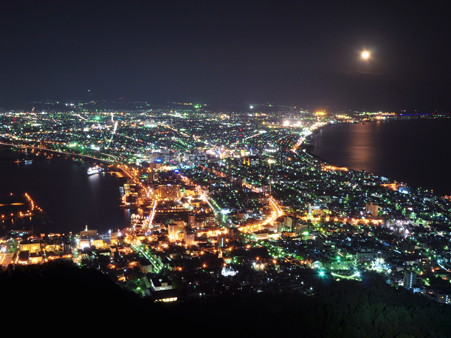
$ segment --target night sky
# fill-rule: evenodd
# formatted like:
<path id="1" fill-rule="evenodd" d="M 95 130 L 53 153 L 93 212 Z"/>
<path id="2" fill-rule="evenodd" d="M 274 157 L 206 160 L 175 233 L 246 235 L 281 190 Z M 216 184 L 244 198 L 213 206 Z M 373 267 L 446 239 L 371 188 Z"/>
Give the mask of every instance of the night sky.
<path id="1" fill-rule="evenodd" d="M 0 108 L 23 102 L 43 99 L 64 100 L 86 99 L 89 89 L 93 98 L 112 100 L 120 97 L 157 103 L 170 101 L 212 103 L 274 102 L 278 104 L 293 104 L 306 108 L 389 110 L 409 109 L 430 110 L 451 109 L 450 81 L 450 25 L 449 12 L 445 2 L 428 2 L 400 1 L 394 2 L 298 1 L 189 1 L 81 1 L 37 1 L 1 0 L 0 8 Z M 371 51 L 371 58 L 365 61 L 359 57 L 363 50 Z"/>

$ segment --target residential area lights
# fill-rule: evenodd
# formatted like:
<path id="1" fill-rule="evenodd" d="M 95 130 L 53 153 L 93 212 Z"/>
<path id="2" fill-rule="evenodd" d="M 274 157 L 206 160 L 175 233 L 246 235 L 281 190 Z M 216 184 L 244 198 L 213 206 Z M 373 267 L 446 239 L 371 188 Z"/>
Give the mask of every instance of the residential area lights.
<path id="1" fill-rule="evenodd" d="M 121 111 L 87 109 L 88 105 L 67 106 L 66 110 L 47 111 L 43 114 L 18 111 L 0 112 L 0 143 L 4 146 L 31 156 L 61 157 L 70 160 L 96 160 L 108 173 L 120 175 L 126 180 L 121 207 L 129 209 L 133 216 L 129 228 L 111 232 L 101 240 L 87 230 L 79 234 L 70 251 L 70 257 L 78 264 L 100 267 L 98 255 L 106 255 L 110 261 L 104 270 L 116 273 L 118 283 L 135 283 L 134 292 L 156 295 L 159 291 L 142 284 L 144 279 L 135 278 L 139 269 L 151 281 L 157 274 L 175 282 L 186 292 L 193 292 L 203 285 L 197 276 L 210 276 L 205 283 L 209 286 L 221 283 L 221 292 L 241 292 L 248 287 L 257 292 L 269 285 L 296 289 L 309 295 L 311 286 L 304 275 L 313 270 L 315 277 L 360 280 L 369 270 L 382 274 L 389 283 L 428 295 L 431 291 L 430 280 L 438 277 L 445 282 L 451 280 L 450 225 L 451 199 L 378 176 L 326 163 L 308 153 L 306 146 L 315 130 L 329 124 L 405 118 L 389 112 L 313 112 L 289 106 L 253 105 L 252 110 L 234 111 L 217 111 L 201 106 L 177 104 L 169 108 L 132 109 Z M 1 244 L 0 261 L 8 262 L 7 252 L 16 250 L 22 260 L 22 251 L 33 246 L 25 240 L 18 244 L 8 240 Z M 69 257 L 63 253 L 52 255 L 48 252 L 38 251 L 19 264 L 43 261 L 39 257 Z M 30 212 L 42 212 L 30 198 L 31 208 L 22 210 L 17 215 L 1 214 L 5 223 L 10 218 L 29 216 Z M 247 276 L 246 267 L 251 267 L 255 274 L 252 279 Z M 415 283 L 406 284 L 411 272 L 415 277 Z"/>

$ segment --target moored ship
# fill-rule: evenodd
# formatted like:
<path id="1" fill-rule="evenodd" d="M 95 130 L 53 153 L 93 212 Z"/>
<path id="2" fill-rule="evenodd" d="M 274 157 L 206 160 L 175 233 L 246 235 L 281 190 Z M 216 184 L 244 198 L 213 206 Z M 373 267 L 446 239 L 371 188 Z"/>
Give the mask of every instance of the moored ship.
<path id="1" fill-rule="evenodd" d="M 97 165 L 97 166 L 92 167 L 88 168 L 87 173 L 88 175 L 92 175 L 100 173 L 103 169 L 102 167 L 101 169 L 101 167 Z"/>

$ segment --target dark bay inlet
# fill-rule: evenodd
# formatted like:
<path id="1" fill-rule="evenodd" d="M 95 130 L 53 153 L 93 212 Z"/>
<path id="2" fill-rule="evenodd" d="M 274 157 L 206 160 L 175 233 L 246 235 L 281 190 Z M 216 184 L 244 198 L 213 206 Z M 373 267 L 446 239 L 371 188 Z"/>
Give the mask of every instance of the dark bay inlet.
<path id="1" fill-rule="evenodd" d="M 0 159 L 0 195 L 3 196 L 12 194 L 19 195 L 27 193 L 46 215 L 34 220 L 33 225 L 36 231 L 67 233 L 71 231 L 75 233 L 84 229 L 87 224 L 89 228 L 103 231 L 112 230 L 128 226 L 130 221 L 130 211 L 119 208 L 120 200 L 119 187 L 123 181 L 113 174 L 103 174 L 87 175 L 87 169 L 96 164 L 78 159 L 67 159 L 54 156 L 37 156 L 33 153 L 28 156 L 34 160 L 26 163 L 23 153 L 3 149 Z"/>

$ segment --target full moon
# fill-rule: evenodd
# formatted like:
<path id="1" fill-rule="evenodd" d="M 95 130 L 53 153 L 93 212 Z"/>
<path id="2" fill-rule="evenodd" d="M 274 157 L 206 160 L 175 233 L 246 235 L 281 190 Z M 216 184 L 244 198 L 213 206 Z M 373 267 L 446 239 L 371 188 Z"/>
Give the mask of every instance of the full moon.
<path id="1" fill-rule="evenodd" d="M 367 51 L 363 51 L 361 54 L 361 57 L 366 60 L 367 59 L 369 59 L 370 55 L 371 54 Z"/>

